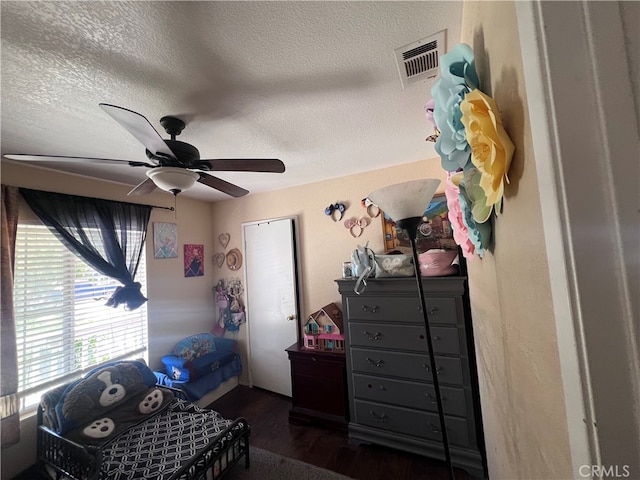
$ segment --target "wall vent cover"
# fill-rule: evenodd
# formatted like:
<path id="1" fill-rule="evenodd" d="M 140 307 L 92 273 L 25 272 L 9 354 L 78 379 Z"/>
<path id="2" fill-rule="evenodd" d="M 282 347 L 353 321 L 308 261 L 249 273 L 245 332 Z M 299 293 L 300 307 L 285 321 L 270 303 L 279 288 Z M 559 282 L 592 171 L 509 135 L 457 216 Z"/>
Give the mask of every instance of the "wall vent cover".
<path id="1" fill-rule="evenodd" d="M 420 83 L 438 76 L 440 71 L 440 55 L 445 53 L 445 29 L 430 36 L 396 49 L 395 53 L 402 84 L 404 88 L 416 83 Z"/>

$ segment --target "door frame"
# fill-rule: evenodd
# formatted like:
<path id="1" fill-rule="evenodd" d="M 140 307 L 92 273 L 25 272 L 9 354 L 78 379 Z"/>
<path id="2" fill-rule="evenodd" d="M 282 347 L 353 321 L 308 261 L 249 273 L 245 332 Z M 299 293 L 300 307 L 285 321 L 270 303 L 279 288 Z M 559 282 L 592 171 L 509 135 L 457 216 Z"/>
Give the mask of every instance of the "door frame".
<path id="1" fill-rule="evenodd" d="M 640 471 L 637 453 L 640 449 L 639 417 L 640 387 L 640 339 L 637 325 L 638 305 L 633 299 L 639 288 L 637 231 L 638 225 L 638 129 L 619 2 L 516 2 L 516 7 L 541 204 L 545 214 L 544 230 L 565 400 L 565 407 L 574 478 L 597 476 L 589 466 L 626 466 L 632 473 Z M 594 218 L 601 219 L 601 235 L 593 235 L 589 228 Z M 590 201 L 584 201 L 586 190 Z"/>
<path id="2" fill-rule="evenodd" d="M 300 343 L 301 334 L 300 325 L 300 320 L 302 301 L 302 288 L 300 269 L 301 269 L 300 252 L 301 252 L 299 238 L 298 215 L 292 215 L 246 222 L 241 223 L 242 235 L 242 252 L 245 259 L 247 259 L 246 250 L 245 227 L 253 225 L 278 221 L 283 220 L 292 220 L 293 236 L 293 246 L 294 250 L 293 255 L 295 271 L 294 274 L 295 278 L 294 281 L 296 289 L 295 301 L 296 315 L 296 334 L 297 342 Z M 251 349 L 251 323 L 248 300 L 248 295 L 247 293 L 246 318 L 247 327 L 246 331 L 248 371 L 248 377 L 249 387 L 253 389 L 253 375 L 251 367 L 252 358 Z M 243 271 L 243 279 L 246 290 L 249 288 L 247 277 L 248 264 L 246 262 Z"/>

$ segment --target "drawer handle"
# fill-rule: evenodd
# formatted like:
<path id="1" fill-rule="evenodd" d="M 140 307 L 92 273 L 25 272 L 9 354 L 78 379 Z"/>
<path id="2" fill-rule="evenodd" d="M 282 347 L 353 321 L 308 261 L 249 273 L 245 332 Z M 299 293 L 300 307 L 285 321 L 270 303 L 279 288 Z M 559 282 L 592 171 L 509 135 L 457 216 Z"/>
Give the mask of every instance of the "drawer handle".
<path id="1" fill-rule="evenodd" d="M 434 341 L 438 341 L 441 340 L 442 337 L 438 336 L 433 335 L 435 336 L 432 337 Z"/>
<path id="2" fill-rule="evenodd" d="M 315 362 L 318 360 L 314 357 L 312 357 L 312 361 Z"/>
<path id="3" fill-rule="evenodd" d="M 431 423 L 428 423 L 428 425 L 431 429 L 432 432 L 436 434 L 440 434 L 442 433 L 440 429 L 435 425 Z"/>
<path id="4" fill-rule="evenodd" d="M 428 393 L 425 393 L 426 398 L 433 404 L 435 404 L 437 403 L 437 399 L 435 397 Z M 448 399 L 445 396 L 441 395 L 441 399 L 443 403 Z"/>
<path id="5" fill-rule="evenodd" d="M 369 340 L 379 340 L 382 335 L 382 333 L 378 332 L 372 335 L 371 333 L 367 331 L 363 331 L 363 334 L 367 336 Z"/>
<path id="6" fill-rule="evenodd" d="M 384 360 L 381 359 L 377 361 L 375 361 L 368 357 L 366 357 L 366 359 L 369 365 L 376 367 L 380 367 L 384 364 Z"/>
<path id="7" fill-rule="evenodd" d="M 368 312 L 375 313 L 378 311 L 379 307 L 380 306 L 375 305 L 371 307 L 370 307 L 366 305 L 362 305 L 362 309 L 364 312 Z"/>
<path id="8" fill-rule="evenodd" d="M 387 416 L 385 413 L 379 414 L 373 411 L 374 410 L 369 410 L 369 412 L 373 418 L 374 421 L 384 422 L 387 417 Z"/>
<path id="9" fill-rule="evenodd" d="M 422 365 L 426 372 L 431 372 L 431 368 L 429 365 L 425 364 Z M 438 375 L 441 373 L 442 369 L 442 367 L 438 366 L 436 368 L 436 374 Z"/>
<path id="10" fill-rule="evenodd" d="M 427 311 L 429 315 L 437 315 L 439 309 L 436 307 L 429 307 Z M 423 311 L 421 306 L 419 306 L 418 309 L 419 313 Z"/>
<path id="11" fill-rule="evenodd" d="M 436 315 L 438 311 L 438 308 L 436 307 L 432 307 L 428 310 L 428 314 L 431 315 Z"/>

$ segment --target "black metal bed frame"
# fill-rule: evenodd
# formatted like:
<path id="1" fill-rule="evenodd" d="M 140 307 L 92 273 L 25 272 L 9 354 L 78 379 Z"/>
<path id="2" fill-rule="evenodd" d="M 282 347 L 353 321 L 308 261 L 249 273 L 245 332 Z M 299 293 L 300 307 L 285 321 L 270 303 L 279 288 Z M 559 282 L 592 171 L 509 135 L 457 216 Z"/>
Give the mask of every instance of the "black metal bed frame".
<path id="1" fill-rule="evenodd" d="M 208 478 L 221 479 L 236 464 L 244 457 L 246 469 L 250 467 L 249 444 L 250 428 L 246 419 L 239 417 L 219 434 L 213 438 L 176 472 L 168 480 L 204 480 Z M 102 455 L 101 449 L 93 447 L 86 447 L 63 437 L 43 424 L 43 409 L 39 405 L 37 415 L 38 430 L 37 435 L 37 457 L 39 462 L 74 480 L 95 480 L 99 478 Z M 182 390 L 175 391 L 177 397 L 182 396 Z"/>

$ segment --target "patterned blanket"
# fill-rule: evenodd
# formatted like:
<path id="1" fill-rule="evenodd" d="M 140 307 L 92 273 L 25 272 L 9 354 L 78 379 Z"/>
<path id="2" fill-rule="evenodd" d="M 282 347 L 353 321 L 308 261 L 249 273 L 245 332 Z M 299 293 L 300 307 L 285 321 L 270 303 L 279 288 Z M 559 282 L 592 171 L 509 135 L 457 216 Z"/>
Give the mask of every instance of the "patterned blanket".
<path id="1" fill-rule="evenodd" d="M 202 409 L 189 402 L 176 399 L 161 412 L 125 432 L 102 449 L 102 462 L 99 480 L 127 480 L 137 478 L 164 480 L 170 478 L 181 466 L 221 433 L 233 421 L 222 418 L 218 412 Z M 214 449 L 213 454 L 218 452 Z"/>

